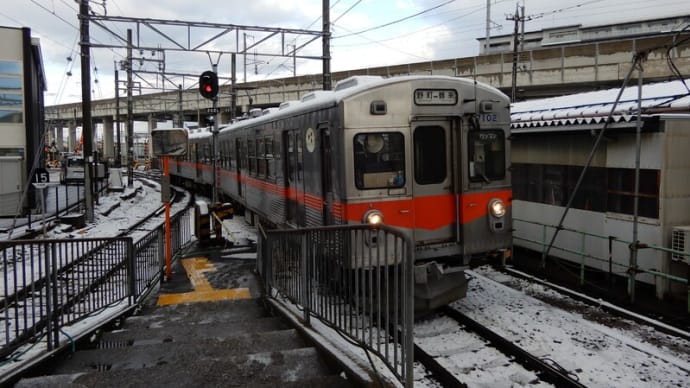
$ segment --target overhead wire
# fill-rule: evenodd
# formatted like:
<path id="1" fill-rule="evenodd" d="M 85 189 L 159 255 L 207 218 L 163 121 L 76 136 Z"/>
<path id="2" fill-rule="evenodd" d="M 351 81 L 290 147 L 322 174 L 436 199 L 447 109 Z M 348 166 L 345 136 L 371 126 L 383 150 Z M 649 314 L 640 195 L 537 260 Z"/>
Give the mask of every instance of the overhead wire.
<path id="1" fill-rule="evenodd" d="M 63 94 L 66 87 L 66 81 L 71 75 L 74 63 L 73 56 L 76 51 L 76 47 L 78 43 L 79 33 L 77 33 L 74 40 L 69 56 L 67 57 L 67 61 L 64 72 L 63 72 L 59 86 L 55 97 L 54 104 L 58 104 L 61 99 Z"/>
<path id="2" fill-rule="evenodd" d="M 330 38 L 332 39 L 338 39 L 354 35 L 358 35 L 390 26 L 413 18 L 422 15 L 431 11 L 439 8 L 451 3 L 456 0 L 449 0 L 445 2 L 432 7 L 402 18 L 377 26 L 371 27 L 361 31 L 353 32 L 349 34 L 335 37 Z"/>
<path id="3" fill-rule="evenodd" d="M 678 39 L 683 32 L 690 30 L 690 23 L 676 33 L 673 38 L 672 43 L 669 47 L 666 52 L 666 57 L 668 66 L 672 73 L 683 85 L 687 91 L 690 96 L 690 88 L 687 84 L 685 79 L 673 60 L 673 56 L 672 51 L 677 48 L 681 45 L 690 42 L 690 36 L 683 39 L 679 41 Z"/>
<path id="4" fill-rule="evenodd" d="M 285 63 L 290 59 L 285 59 L 265 75 L 264 79 L 268 78 L 272 74 L 277 70 L 285 65 Z M 323 17 L 319 16 L 306 27 L 303 29 L 309 29 Z M 341 0 L 336 0 L 335 3 L 331 4 L 329 9 L 333 9 Z M 359 4 L 362 0 L 358 0 L 356 4 L 350 7 L 346 12 L 346 13 L 350 11 L 354 6 Z M 293 39 L 293 43 L 296 47 L 298 38 Z M 336 20 L 341 18 L 345 14 L 341 14 Z M 270 65 L 270 60 L 266 63 Z"/>
<path id="5" fill-rule="evenodd" d="M 404 51 L 383 43 L 377 40 L 374 40 L 369 38 L 365 36 L 361 36 L 360 38 L 370 41 L 370 42 L 381 46 L 394 51 L 413 57 L 424 60 L 430 60 L 430 58 L 424 57 L 410 52 Z M 346 31 L 350 31 L 342 26 L 338 27 Z"/>
<path id="6" fill-rule="evenodd" d="M 454 21 L 471 15 L 479 11 L 483 11 L 487 8 L 484 6 L 478 6 L 470 11 L 435 24 L 413 31 L 401 35 L 397 35 L 390 38 L 381 39 L 377 39 L 376 41 L 383 42 L 395 40 L 409 36 L 425 32 L 431 29 L 442 26 Z M 365 44 L 355 44 L 337 45 L 337 47 L 354 47 L 360 45 L 368 45 L 369 43 Z M 464 32 L 468 30 L 466 24 L 460 31 Z M 495 3 L 500 3 L 505 2 L 510 0 L 500 0 Z M 458 31 L 456 30 L 449 30 L 452 31 Z M 439 37 L 436 34 L 435 37 Z"/>
<path id="7" fill-rule="evenodd" d="M 77 31 L 77 38 L 79 38 L 80 28 L 58 14 L 55 8 L 51 9 L 40 3 L 36 0 L 29 0 L 35 5 L 57 18 L 72 28 Z M 56 95 L 56 100 L 55 102 L 57 105 L 62 98 L 67 82 L 69 78 L 65 78 L 67 73 L 65 72 L 61 81 L 60 86 Z M 80 55 L 75 46 L 71 48 L 66 46 L 60 42 L 55 42 L 70 50 L 69 57 L 73 58 Z M 73 12 L 78 12 L 78 10 L 64 0 L 60 0 L 63 5 Z M 125 57 L 111 48 L 109 50 L 119 57 Z M 91 60 L 93 68 L 96 68 L 96 62 L 94 57 L 92 56 Z M 102 90 L 100 85 L 96 82 L 96 87 L 102 96 Z M 70 74 L 73 67 L 74 61 L 68 64 Z M 100 43 L 98 39 L 91 38 L 92 41 Z M 105 6 L 105 2 L 98 4 Z M 52 41 L 49 37 L 48 39 Z M 91 10 L 92 14 L 93 10 Z"/>

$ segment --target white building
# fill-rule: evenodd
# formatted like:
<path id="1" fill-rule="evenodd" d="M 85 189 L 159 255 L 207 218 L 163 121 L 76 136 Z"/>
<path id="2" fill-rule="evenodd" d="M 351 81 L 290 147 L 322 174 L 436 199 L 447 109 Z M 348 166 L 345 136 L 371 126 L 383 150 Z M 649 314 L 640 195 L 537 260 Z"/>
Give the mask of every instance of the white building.
<path id="1" fill-rule="evenodd" d="M 611 40 L 649 36 L 675 34 L 690 23 L 690 15 L 676 17 L 636 21 L 626 23 L 591 26 L 583 26 L 579 24 L 562 26 L 527 32 L 520 36 L 521 43 L 520 51 L 525 51 L 552 46 L 560 46 L 569 44 Z M 492 54 L 504 52 L 513 52 L 514 37 L 512 33 L 503 35 L 491 36 L 489 40 L 489 50 L 485 48 L 486 38 L 477 38 L 480 46 L 480 55 Z"/>
<path id="2" fill-rule="evenodd" d="M 46 83 L 43 67 L 39 40 L 31 37 L 30 28 L 20 28 L 0 27 L 0 208 L 0 216 L 11 216 L 28 211 L 36 206 L 32 187 L 22 205 L 21 200 L 23 190 L 28 187 L 27 183 L 34 167 L 43 167 L 44 131 L 44 92 Z"/>

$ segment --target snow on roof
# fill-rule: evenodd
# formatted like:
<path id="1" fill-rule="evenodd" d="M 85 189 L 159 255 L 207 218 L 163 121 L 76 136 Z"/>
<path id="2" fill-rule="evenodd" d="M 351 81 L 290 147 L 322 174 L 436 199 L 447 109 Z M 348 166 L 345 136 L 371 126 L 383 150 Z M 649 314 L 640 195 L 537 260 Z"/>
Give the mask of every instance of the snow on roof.
<path id="1" fill-rule="evenodd" d="M 515 103 L 511 104 L 511 126 L 516 133 L 523 129 L 538 127 L 558 127 L 562 126 L 603 123 L 611 111 L 620 89 L 612 89 Z M 680 81 L 672 81 L 646 85 L 642 85 L 642 99 L 641 103 L 643 115 L 648 115 L 667 112 L 672 113 L 690 113 L 690 94 L 686 85 L 690 86 L 690 79 L 686 79 L 684 84 Z M 638 86 L 626 87 L 612 115 L 613 122 L 629 122 L 636 116 L 638 105 Z"/>
<path id="2" fill-rule="evenodd" d="M 277 118 L 286 117 L 293 113 L 302 109 L 328 106 L 333 105 L 368 88 L 403 82 L 407 82 L 415 80 L 436 80 L 443 79 L 452 80 L 459 83 L 474 84 L 479 89 L 490 90 L 495 93 L 499 93 L 498 89 L 486 84 L 476 84 L 473 80 L 465 78 L 437 75 L 409 75 L 385 78 L 377 76 L 353 76 L 338 82 L 335 89 L 326 91 L 318 90 L 307 93 L 298 101 L 289 101 L 280 105 L 280 109 L 271 111 L 267 114 L 256 117 L 250 117 L 246 119 L 222 128 L 219 132 L 225 132 L 237 129 L 251 126 L 258 122 L 279 119 Z"/>

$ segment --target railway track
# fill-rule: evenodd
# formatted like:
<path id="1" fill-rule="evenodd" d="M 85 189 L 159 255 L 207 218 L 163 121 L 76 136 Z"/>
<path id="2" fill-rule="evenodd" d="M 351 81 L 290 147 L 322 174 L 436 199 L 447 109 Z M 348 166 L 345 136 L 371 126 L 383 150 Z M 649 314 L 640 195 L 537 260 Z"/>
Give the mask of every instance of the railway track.
<path id="1" fill-rule="evenodd" d="M 44 298 L 60 299 L 62 320 L 68 322 L 79 317 L 94 306 L 125 296 L 125 291 L 113 283 L 127 278 L 128 266 L 123 238 L 131 236 L 135 244 L 161 224 L 160 214 L 163 208 L 158 199 L 152 199 L 156 192 L 155 184 L 149 182 L 146 189 L 140 188 L 132 191 L 130 198 L 127 193 L 115 196 L 122 202 L 129 201 L 127 208 L 113 214 L 107 206 L 100 208 L 99 212 L 108 212 L 99 222 L 78 231 L 64 232 L 55 227 L 47 235 L 50 239 L 14 241 L 5 245 L 1 242 L 0 257 L 9 276 L 5 276 L 0 304 L 4 320 L 13 321 L 21 317 L 32 330 L 24 330 L 15 323 L 12 330 L 16 337 L 8 337 L 6 345 L 0 352 L 1 357 L 11 353 L 16 346 L 51 324 L 43 318 L 46 314 Z M 67 250 L 58 248 L 61 239 L 74 239 Z M 189 197 L 179 192 L 174 197 L 177 202 Z M 158 262 L 145 263 L 156 270 Z M 48 295 L 46 290 L 51 287 L 55 290 L 53 295 Z M 99 229 L 101 223 L 110 224 L 107 228 Z"/>
<path id="2" fill-rule="evenodd" d="M 84 271 L 83 265 L 93 265 L 92 258 L 102 256 L 98 251 L 102 250 L 107 253 L 109 246 L 98 246 L 86 243 L 81 250 L 70 256 L 69 260 L 64 263 L 57 272 L 57 276 L 63 278 L 69 278 L 69 273 L 75 271 Z M 153 226 L 147 228 L 147 224 L 153 222 L 157 225 L 161 222 L 155 219 L 163 212 L 164 204 L 151 211 L 151 209 L 140 210 L 145 211 L 140 218 L 132 223 L 127 225 L 113 236 L 98 236 L 101 237 L 124 237 L 151 230 Z M 24 297 L 34 289 L 42 287 L 46 282 L 46 278 L 38 278 L 27 286 L 7 294 L 2 298 L 0 298 L 0 306 L 11 305 Z M 10 256 L 16 260 L 15 265 L 28 261 L 34 262 L 33 257 L 44 257 L 38 252 L 31 252 L 24 250 L 14 250 Z M 181 201 L 186 197 L 183 192 L 173 188 L 172 202 Z M 53 233 L 57 227 L 54 223 L 48 232 Z M 108 255 L 106 253 L 104 260 L 107 260 Z M 123 200 L 131 199 L 126 197 Z M 132 211 L 139 211 L 139 208 Z M 137 194 L 136 189 L 133 194 Z"/>
<path id="3" fill-rule="evenodd" d="M 582 388 L 586 386 L 578 381 L 577 377 L 557 365 L 553 361 L 542 359 L 529 353 L 516 344 L 457 310 L 447 306 L 440 310 L 441 314 L 457 322 L 460 329 L 479 337 L 496 350 L 526 369 L 534 372 L 540 381 L 562 387 Z M 465 384 L 443 365 L 434 359 L 433 355 L 427 352 L 421 346 L 415 345 L 415 359 L 424 365 L 440 383 L 449 387 Z M 532 380 L 529 384 L 536 384 L 538 381 Z"/>
<path id="4" fill-rule="evenodd" d="M 608 314 L 600 309 L 596 311 L 586 311 L 575 305 L 571 311 L 567 296 L 557 296 L 553 290 L 542 290 L 543 286 L 525 281 L 515 284 L 501 272 L 486 270 L 483 274 L 467 271 L 473 278 L 467 298 L 453 303 L 434 316 L 415 324 L 416 360 L 423 364 L 428 374 L 442 386 L 519 386 L 523 385 L 538 386 L 600 387 L 617 386 L 687 386 L 690 376 L 690 342 L 681 336 L 673 336 L 649 326 Z M 545 292 L 544 299 L 538 296 Z"/>

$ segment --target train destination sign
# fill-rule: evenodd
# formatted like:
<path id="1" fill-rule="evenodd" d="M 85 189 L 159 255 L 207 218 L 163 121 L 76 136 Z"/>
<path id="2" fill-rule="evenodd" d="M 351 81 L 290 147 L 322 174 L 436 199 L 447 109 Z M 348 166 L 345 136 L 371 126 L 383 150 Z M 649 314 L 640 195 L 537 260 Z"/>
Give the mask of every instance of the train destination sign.
<path id="1" fill-rule="evenodd" d="M 416 89 L 414 95 L 414 101 L 416 105 L 457 105 L 458 97 L 456 90 L 450 89 Z"/>

